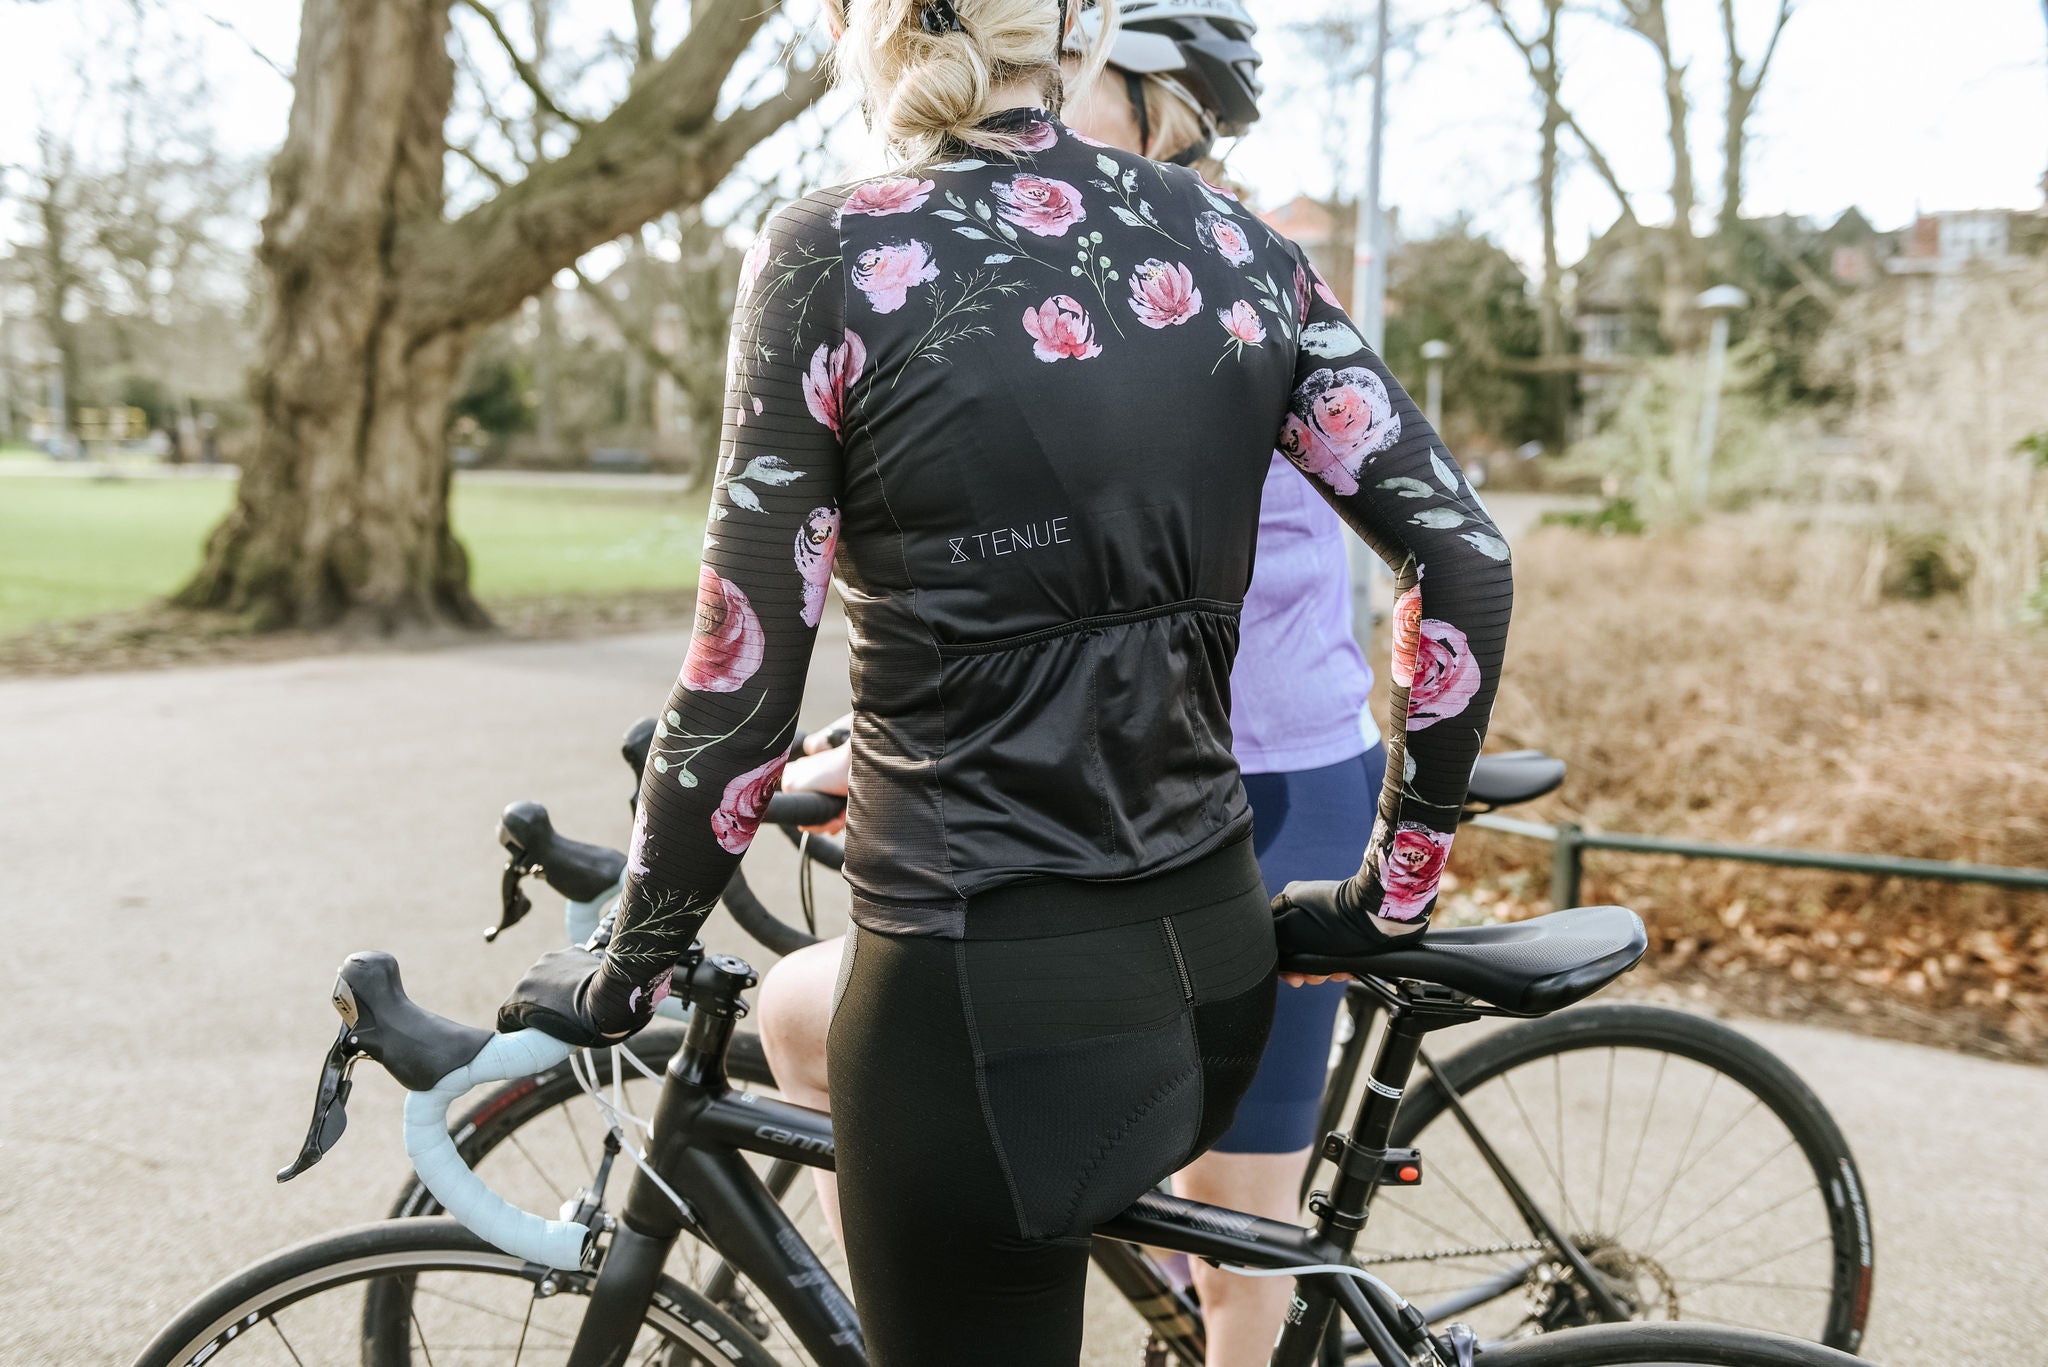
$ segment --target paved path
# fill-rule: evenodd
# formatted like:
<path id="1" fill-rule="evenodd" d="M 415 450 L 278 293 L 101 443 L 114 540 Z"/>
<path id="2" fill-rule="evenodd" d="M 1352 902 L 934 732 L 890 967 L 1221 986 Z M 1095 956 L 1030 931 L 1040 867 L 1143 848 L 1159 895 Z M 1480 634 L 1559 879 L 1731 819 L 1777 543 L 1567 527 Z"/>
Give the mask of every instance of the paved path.
<path id="1" fill-rule="evenodd" d="M 557 932 L 547 901 L 507 942 L 485 947 L 477 933 L 495 914 L 494 813 L 511 798 L 544 799 L 567 832 L 616 841 L 624 831 L 628 778 L 613 753 L 623 726 L 664 697 L 682 647 L 671 635 L 0 683 L 0 934 L 13 949 L 1 969 L 0 1274 L 11 1295 L 0 1319 L 0 1363 L 123 1363 L 177 1306 L 222 1274 L 277 1245 L 381 1212 L 404 1175 L 396 1142 L 397 1089 L 373 1070 L 358 1086 L 348 1140 L 312 1174 L 280 1189 L 269 1175 L 298 1148 L 320 1054 L 335 1027 L 325 996 L 335 962 L 358 947 L 396 951 L 416 997 L 453 1016 L 484 1022 L 519 968 Z M 1871 1353 L 1893 1364 L 2043 1363 L 2048 1342 L 2048 1073 L 1818 1030 L 1757 1025 L 1833 1106 L 1863 1163 L 1876 1213 L 1880 1279 Z M 843 629 L 818 652 L 810 720 L 835 716 L 844 700 Z M 774 857 L 749 870 L 768 894 L 787 897 L 789 860 Z"/>

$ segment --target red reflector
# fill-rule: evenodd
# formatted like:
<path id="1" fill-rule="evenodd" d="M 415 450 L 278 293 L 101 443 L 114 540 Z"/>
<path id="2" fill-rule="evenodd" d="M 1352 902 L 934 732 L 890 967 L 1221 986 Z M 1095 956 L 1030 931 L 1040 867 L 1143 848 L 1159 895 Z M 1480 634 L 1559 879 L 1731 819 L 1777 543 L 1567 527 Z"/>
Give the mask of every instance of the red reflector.
<path id="1" fill-rule="evenodd" d="M 1414 1165 L 1406 1165 L 1399 1169 L 1399 1179 L 1405 1183 L 1413 1183 L 1419 1181 L 1421 1174 L 1419 1167 Z"/>

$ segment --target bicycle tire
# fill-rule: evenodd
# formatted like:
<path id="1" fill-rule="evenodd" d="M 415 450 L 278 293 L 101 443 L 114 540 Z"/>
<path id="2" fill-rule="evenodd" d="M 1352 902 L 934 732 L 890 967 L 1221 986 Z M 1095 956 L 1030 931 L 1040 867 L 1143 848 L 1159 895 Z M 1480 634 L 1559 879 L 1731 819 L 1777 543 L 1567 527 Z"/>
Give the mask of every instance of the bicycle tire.
<path id="1" fill-rule="evenodd" d="M 535 1076 L 505 1083 L 483 1094 L 450 1123 L 459 1155 L 472 1168 L 516 1130 L 547 1111 L 582 1098 L 582 1090 L 566 1062 Z M 727 1056 L 728 1076 L 744 1084 L 774 1087 L 774 1078 L 757 1034 L 749 1032 L 734 1034 Z M 664 1022 L 637 1033 L 625 1046 L 658 1075 L 683 1042 L 685 1027 Z M 441 1206 L 415 1177 L 390 1208 L 389 1218 L 401 1219 L 441 1214 Z M 593 1051 L 590 1056 L 597 1069 L 597 1082 L 603 1086 L 611 1081 L 610 1051 Z"/>
<path id="2" fill-rule="evenodd" d="M 1860 1360 L 1837 1350 L 1803 1340 L 1761 1332 L 1679 1322 L 1610 1324 L 1563 1330 L 1477 1353 L 1474 1367 L 1851 1367 Z"/>
<path id="3" fill-rule="evenodd" d="M 1670 1008 L 1624 1003 L 1587 1006 L 1507 1027 L 1438 1064 L 1461 1096 L 1516 1067 L 1556 1054 L 1603 1047 L 1656 1050 L 1684 1057 L 1726 1075 L 1746 1088 L 1773 1112 L 1796 1141 L 1811 1169 L 1828 1216 L 1833 1289 L 1818 1342 L 1852 1354 L 1859 1346 L 1868 1320 L 1875 1252 L 1861 1174 L 1838 1126 L 1817 1096 L 1782 1060 L 1748 1037 L 1717 1021 Z M 1447 1096 L 1437 1077 L 1425 1074 L 1403 1101 L 1389 1144 L 1407 1148 L 1447 1109 Z"/>
<path id="4" fill-rule="evenodd" d="M 523 1279 L 535 1285 L 534 1295 L 588 1294 L 595 1279 L 587 1273 L 555 1273 L 498 1250 L 471 1235 L 450 1218 L 381 1222 L 332 1232 L 281 1251 L 222 1280 L 183 1309 L 135 1359 L 134 1367 L 186 1367 L 214 1359 L 227 1344 L 289 1307 L 325 1291 L 369 1280 L 373 1301 L 375 1289 L 435 1272 L 466 1271 Z M 664 1277 L 647 1309 L 646 1325 L 703 1361 L 732 1363 L 742 1367 L 777 1367 L 777 1360 L 732 1319 L 682 1283 Z M 365 1314 L 366 1353 L 376 1329 Z M 552 1291 L 542 1290 L 542 1283 L 553 1279 Z"/>

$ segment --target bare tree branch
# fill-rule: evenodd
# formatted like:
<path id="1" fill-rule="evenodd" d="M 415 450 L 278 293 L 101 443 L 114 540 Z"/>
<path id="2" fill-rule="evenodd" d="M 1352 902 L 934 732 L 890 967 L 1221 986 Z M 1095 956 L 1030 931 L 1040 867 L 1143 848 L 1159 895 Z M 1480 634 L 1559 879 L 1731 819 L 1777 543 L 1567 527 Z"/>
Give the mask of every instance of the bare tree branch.
<path id="1" fill-rule="evenodd" d="M 588 125 L 583 120 L 563 109 L 546 90 L 537 71 L 520 53 L 495 12 L 481 0 L 459 0 L 459 2 L 482 18 L 507 56 L 524 85 L 529 89 L 539 107 L 555 118 L 581 131 Z"/>
<path id="2" fill-rule="evenodd" d="M 1723 149 L 1723 191 L 1719 219 L 1723 232 L 1730 230 L 1739 219 L 1744 186 L 1747 124 L 1794 6 L 1794 0 L 1779 0 L 1776 17 L 1762 56 L 1752 68 L 1747 65 L 1740 51 L 1733 0 L 1721 0 L 1720 11 L 1725 48 L 1726 78 Z"/>
<path id="3" fill-rule="evenodd" d="M 293 71 L 268 55 L 234 24 L 210 13 L 202 13 L 202 17 L 210 24 L 235 38 L 257 59 L 288 83 L 294 79 Z"/>
<path id="4" fill-rule="evenodd" d="M 709 192 L 757 144 L 814 102 L 830 84 L 821 65 L 790 70 L 782 92 L 712 123 L 720 80 L 768 16 L 758 0 L 704 0 L 689 38 L 647 74 L 611 117 L 591 127 L 565 155 L 536 167 L 525 179 L 453 222 L 417 225 L 408 244 L 423 266 L 414 276 L 430 286 L 407 300 L 406 308 L 423 332 L 440 318 L 452 326 L 464 319 L 506 313 L 547 282 L 557 268 L 673 207 Z"/>
<path id="5" fill-rule="evenodd" d="M 1631 196 L 1608 160 L 1561 99 L 1562 72 L 1551 70 L 1538 58 L 1538 43 L 1521 35 L 1505 9 L 1505 0 L 1483 0 L 1497 21 L 1497 25 L 1522 56 L 1529 75 L 1555 107 L 1563 125 L 1571 132 L 1586 154 L 1588 162 L 1616 199 L 1622 219 L 1629 224 L 1637 221 Z"/>
<path id="6" fill-rule="evenodd" d="M 628 310 L 601 285 L 591 280 L 578 265 L 569 267 L 578 282 L 579 292 L 617 328 L 623 339 L 655 367 L 670 375 L 685 391 L 693 393 L 702 386 L 702 376 L 693 374 L 684 364 L 661 347 L 630 315 Z"/>

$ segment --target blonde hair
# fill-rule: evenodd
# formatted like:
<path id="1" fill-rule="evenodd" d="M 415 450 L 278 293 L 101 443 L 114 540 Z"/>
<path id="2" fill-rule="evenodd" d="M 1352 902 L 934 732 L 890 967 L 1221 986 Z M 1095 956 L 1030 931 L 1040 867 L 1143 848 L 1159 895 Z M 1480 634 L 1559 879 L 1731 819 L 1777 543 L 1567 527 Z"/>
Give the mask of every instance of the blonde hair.
<path id="1" fill-rule="evenodd" d="M 859 83 L 869 118 L 891 148 L 913 165 L 930 159 L 949 143 L 968 143 L 1013 155 L 1027 150 L 1018 134 L 975 128 L 989 113 L 990 92 L 1000 85 L 1037 81 L 1048 109 L 1057 115 L 1065 93 L 1058 59 L 1065 35 L 1059 33 L 1059 0 L 950 0 L 963 31 L 926 32 L 920 17 L 930 0 L 827 0 L 844 4 L 845 32 L 837 47 L 837 77 Z M 1109 43 L 1097 43 L 1084 62 L 1084 80 L 1098 70 Z M 1115 0 L 1098 0 L 1107 36 L 1115 33 Z M 1069 14 L 1079 12 L 1084 0 L 1069 0 Z"/>
<path id="2" fill-rule="evenodd" d="M 1162 160 L 1206 141 L 1215 144 L 1215 129 L 1190 102 L 1183 89 L 1155 74 L 1143 74 L 1140 78 L 1140 91 L 1146 105 L 1145 115 L 1149 123 L 1151 140 L 1143 155 Z M 1212 184 L 1224 185 L 1225 169 L 1221 160 L 1212 154 L 1206 154 L 1191 164 L 1191 168 Z"/>

